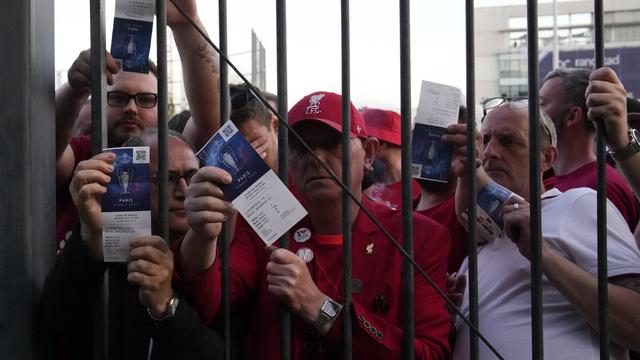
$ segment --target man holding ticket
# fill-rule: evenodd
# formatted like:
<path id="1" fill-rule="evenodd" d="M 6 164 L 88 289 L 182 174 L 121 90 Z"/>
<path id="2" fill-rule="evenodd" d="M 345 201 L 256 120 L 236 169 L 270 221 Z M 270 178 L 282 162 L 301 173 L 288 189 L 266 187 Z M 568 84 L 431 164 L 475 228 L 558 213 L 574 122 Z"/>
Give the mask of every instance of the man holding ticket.
<path id="1" fill-rule="evenodd" d="M 325 92 L 316 92 L 303 98 L 289 111 L 288 122 L 302 138 L 290 135 L 288 156 L 293 181 L 308 214 L 290 229 L 290 250 L 277 248 L 278 242 L 268 247 L 246 223 L 239 222 L 230 247 L 231 302 L 234 309 L 250 308 L 253 315 L 243 354 L 244 358 L 278 359 L 280 355 L 279 326 L 280 308 L 285 305 L 292 313 L 292 358 L 334 359 L 340 356 L 342 319 L 342 189 L 301 145 L 302 139 L 339 179 L 342 173 L 341 152 L 341 95 Z M 401 255 L 356 204 L 351 207 L 353 283 L 352 292 L 353 358 L 399 359 L 402 353 L 401 294 Z M 234 176 L 219 167 L 202 167 L 192 180 L 185 203 L 191 228 L 183 241 L 178 258 L 179 287 L 185 296 L 196 308 L 204 321 L 211 321 L 220 311 L 221 289 L 217 241 L 221 224 L 235 211 L 223 194 L 223 189 L 232 183 Z M 450 356 L 448 341 L 449 317 L 443 301 L 423 277 L 415 274 L 415 352 L 418 359 L 444 359 Z M 375 155 L 377 141 L 369 137 L 360 114 L 351 105 L 351 190 L 399 242 L 402 236 L 401 213 L 367 199 L 361 195 L 361 180 Z M 441 288 L 445 287 L 446 259 L 450 242 L 448 230 L 433 221 L 416 214 L 414 218 L 414 238 L 415 260 Z"/>
<path id="2" fill-rule="evenodd" d="M 167 1 L 167 24 L 171 29 L 181 59 L 186 95 L 192 115 L 183 132 L 184 136 L 194 148 L 201 148 L 219 127 L 219 70 L 218 57 L 210 46 L 171 2 Z M 68 191 L 69 182 L 78 163 L 91 157 L 91 140 L 89 136 L 70 137 L 73 125 L 83 104 L 91 93 L 90 51 L 86 50 L 81 53 L 68 71 L 68 82 L 56 90 L 56 154 L 57 210 L 56 239 L 58 247 L 62 249 L 78 218 Z M 130 72 L 119 68 L 115 58 L 120 54 L 107 54 L 106 60 L 108 89 L 106 111 L 109 148 L 120 146 L 130 137 L 140 134 L 144 129 L 156 127 L 158 114 L 157 99 L 157 79 L 155 66 L 149 61 L 149 73 Z M 155 0 L 117 0 L 116 11 L 121 5 L 141 11 L 151 8 L 151 20 L 155 6 Z M 178 0 L 177 2 L 200 27 L 204 28 L 198 16 L 195 0 Z M 140 52 L 140 43 L 135 50 Z M 126 14 L 136 13 L 130 10 Z"/>
<path id="3" fill-rule="evenodd" d="M 531 241 L 542 241 L 544 349 L 546 358 L 579 359 L 597 359 L 599 352 L 597 329 L 597 254 L 596 192 L 586 188 L 571 189 L 563 193 L 556 189 L 544 189 L 541 174 L 552 166 L 557 157 L 555 128 L 548 116 L 541 112 L 539 119 L 540 154 L 529 154 L 528 103 L 526 99 L 493 99 L 485 104 L 485 112 L 480 133 L 476 137 L 482 166 L 477 168 L 478 196 L 478 232 L 485 228 L 487 222 L 501 224 L 500 228 L 478 248 L 478 297 L 480 330 L 506 359 L 516 359 L 531 353 L 530 280 L 529 262 Z M 640 324 L 640 254 L 625 221 L 610 201 L 607 206 L 608 267 L 609 281 L 609 313 L 612 359 L 625 359 L 627 348 L 638 347 L 637 330 L 628 324 Z M 459 177 L 456 211 L 461 214 L 466 206 L 466 167 L 469 163 L 466 158 L 466 125 L 450 125 L 443 141 L 453 144 L 458 158 L 454 163 L 454 170 Z M 542 231 L 542 239 L 530 239 L 529 178 L 529 156 L 540 156 L 540 168 Z M 454 359 L 469 359 L 469 328 L 458 320 Z M 494 355 L 484 344 L 480 344 L 480 359 L 493 359 Z M 461 311 L 468 314 L 468 297 L 465 293 Z M 458 273 L 466 273 L 466 260 Z"/>
<path id="4" fill-rule="evenodd" d="M 131 147 L 111 149 L 79 163 L 69 190 L 78 209 L 81 221 L 56 260 L 54 268 L 49 272 L 43 288 L 42 307 L 48 339 L 52 342 L 56 358 L 90 359 L 99 332 L 94 322 L 100 307 L 99 302 L 105 269 L 109 268 L 110 283 L 118 296 L 111 295 L 110 311 L 118 316 L 111 316 L 111 332 L 109 336 L 111 359 L 212 359 L 222 355 L 222 341 L 218 335 L 201 322 L 195 311 L 172 287 L 174 257 L 167 241 L 157 236 L 136 236 L 125 244 L 124 258 L 118 259 L 121 263 L 106 263 L 109 248 L 103 244 L 109 241 L 105 236 L 106 218 L 105 198 L 112 178 L 122 177 L 122 171 L 117 171 L 117 156 L 121 151 L 133 148 L 150 150 L 150 173 L 145 177 L 150 191 L 146 193 L 153 225 L 157 226 L 158 206 L 158 189 L 155 179 L 157 175 L 157 131 L 148 128 L 140 135 L 129 140 L 125 145 Z M 197 171 L 199 164 L 191 147 L 179 134 L 171 132 L 168 137 L 169 194 L 168 192 L 170 241 L 175 241 L 185 233 L 188 227 L 183 203 L 185 192 L 192 175 Z M 128 184 L 125 191 L 136 192 L 135 178 L 141 170 L 136 168 L 128 176 Z M 128 224 L 132 231 L 137 231 L 138 224 Z M 124 233 L 127 227 L 120 226 L 119 231 Z"/>

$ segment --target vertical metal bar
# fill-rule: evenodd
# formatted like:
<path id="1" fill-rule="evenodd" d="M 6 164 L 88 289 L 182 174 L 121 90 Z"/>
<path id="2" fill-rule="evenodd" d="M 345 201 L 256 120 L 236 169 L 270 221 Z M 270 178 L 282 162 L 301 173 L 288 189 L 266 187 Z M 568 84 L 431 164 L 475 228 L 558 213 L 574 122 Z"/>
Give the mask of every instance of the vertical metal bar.
<path id="1" fill-rule="evenodd" d="M 104 0 L 91 0 L 90 4 L 91 62 L 91 106 L 92 124 L 91 128 L 92 142 L 92 154 L 97 154 L 107 147 L 106 114 L 104 110 L 106 106 L 106 76 L 105 29 Z"/>
<path id="2" fill-rule="evenodd" d="M 165 1 L 161 0 L 156 0 L 156 7 L 157 29 L 157 59 L 158 75 L 157 79 L 158 99 L 157 109 L 158 117 L 158 163 L 159 185 L 159 199 L 158 235 L 162 237 L 165 241 L 169 242 L 168 199 L 168 158 L 167 135 L 168 131 L 167 122 L 167 106 L 168 102 L 167 91 L 167 57 L 166 34 L 166 8 Z"/>
<path id="3" fill-rule="evenodd" d="M 468 236 L 469 296 L 469 321 L 479 329 L 478 310 L 478 289 L 476 223 L 476 186 L 475 167 L 469 166 L 467 170 L 468 214 Z M 467 155 L 468 159 L 475 159 L 476 148 L 475 147 L 475 134 L 476 130 L 475 111 L 475 49 L 474 26 L 474 0 L 466 0 L 466 66 L 467 76 L 466 80 L 467 100 L 467 112 L 468 116 L 467 127 L 467 133 L 470 134 L 467 138 Z M 477 360 L 479 356 L 479 348 L 478 337 L 474 330 L 469 332 L 470 359 Z"/>
<path id="4" fill-rule="evenodd" d="M 597 227 L 598 269 L 598 318 L 600 349 L 600 359 L 609 359 L 609 332 L 607 311 L 608 303 L 608 284 L 607 279 L 608 275 L 607 262 L 607 222 L 606 203 L 607 199 L 606 188 L 606 172 L 605 129 L 602 119 L 598 119 L 597 124 Z M 595 59 L 597 69 L 604 65 L 603 0 L 594 0 L 594 6 Z"/>
<path id="5" fill-rule="evenodd" d="M 403 247 L 409 256 L 413 257 L 413 218 L 411 156 L 411 67 L 410 42 L 410 0 L 400 0 L 399 6 L 400 26 L 400 67 L 401 115 L 401 151 L 402 197 Z M 414 320 L 414 271 L 410 262 L 403 258 L 402 269 L 402 292 L 403 306 L 402 322 L 404 330 L 403 339 L 403 359 L 414 359 L 415 355 L 414 342 L 415 331 Z"/>
<path id="6" fill-rule="evenodd" d="M 104 148 L 108 147 L 106 112 L 106 83 L 105 18 L 105 0 L 90 0 L 90 27 L 91 45 L 90 49 L 91 61 L 91 136 L 92 142 L 91 146 L 93 155 L 100 153 Z M 101 330 L 103 334 L 96 336 L 96 340 L 93 354 L 104 359 L 109 359 L 109 331 L 110 325 L 109 312 L 110 297 L 109 286 L 110 282 L 109 275 L 109 269 L 104 274 L 102 292 L 102 305 L 101 310 L 103 323 L 101 327 L 96 327 Z"/>
<path id="7" fill-rule="evenodd" d="M 55 147 L 54 68 L 54 0 L 16 1 L 3 2 L 0 14 L 0 47 L 3 52 L 0 71 L 0 120 L 3 130 L 0 136 L 0 167 L 5 173 L 0 179 L 0 202 L 2 206 L 0 225 L 3 240 L 0 244 L 0 281 L 4 289 L 0 295 L 0 359 L 41 359 L 51 355 L 46 344 L 51 335 L 41 326 L 36 326 L 38 318 L 35 310 L 45 278 L 55 259 L 54 237 L 56 188 L 54 159 Z"/>
<path id="8" fill-rule="evenodd" d="M 277 81 L 278 111 L 281 118 L 284 122 L 287 122 L 288 96 L 287 74 L 286 9 L 286 0 L 276 0 L 276 25 L 277 47 Z M 291 318 L 290 313 L 287 308 L 282 307 L 281 312 L 280 335 L 280 359 L 287 360 L 291 358 Z M 284 126 L 280 125 L 278 128 L 278 170 L 280 179 L 287 185 L 289 179 L 287 163 L 288 137 L 288 129 Z M 289 249 L 289 234 L 285 233 L 280 239 L 280 248 Z"/>
<path id="9" fill-rule="evenodd" d="M 540 122 L 539 118 L 538 67 L 538 23 L 537 0 L 527 0 L 528 74 L 529 112 L 529 158 L 530 210 L 531 215 L 530 222 L 531 239 L 541 239 L 540 168 L 540 156 L 539 132 Z M 542 274 L 541 245 L 540 241 L 531 241 L 531 299 L 532 333 L 532 359 L 543 359 L 544 355 L 543 346 L 542 301 Z"/>
<path id="10" fill-rule="evenodd" d="M 341 0 L 341 7 L 342 86 L 342 181 L 346 188 L 351 189 L 351 167 L 350 134 L 351 130 L 350 117 L 350 32 L 349 5 L 349 0 Z M 351 201 L 347 192 L 343 190 L 342 207 L 343 255 L 343 313 L 342 317 L 343 353 L 343 359 L 348 360 L 352 359 L 352 341 L 351 292 L 352 278 L 351 245 L 352 241 L 351 234 Z"/>
<path id="11" fill-rule="evenodd" d="M 230 262 L 229 253 L 230 237 L 234 234 L 230 234 L 227 226 L 224 224 L 220 235 L 221 243 L 221 253 L 222 277 L 221 281 L 222 291 L 222 298 L 221 296 L 224 348 L 225 346 L 224 359 L 229 360 L 231 357 L 231 325 L 230 288 Z M 229 116 L 228 72 L 228 67 L 226 61 L 220 61 L 220 121 L 221 125 L 225 123 Z M 221 54 L 227 56 L 227 7 L 226 0 L 219 0 L 219 45 Z"/>

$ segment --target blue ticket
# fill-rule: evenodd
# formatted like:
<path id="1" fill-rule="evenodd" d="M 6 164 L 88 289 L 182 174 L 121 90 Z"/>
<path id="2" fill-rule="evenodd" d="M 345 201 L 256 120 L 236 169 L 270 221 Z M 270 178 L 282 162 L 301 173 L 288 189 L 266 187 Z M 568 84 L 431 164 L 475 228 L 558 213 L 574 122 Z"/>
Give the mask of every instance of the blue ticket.
<path id="1" fill-rule="evenodd" d="M 221 128 L 197 154 L 202 166 L 213 166 L 226 170 L 232 177 L 232 183 L 221 187 L 226 199 L 232 203 L 253 229 L 267 245 L 270 245 L 286 232 L 308 213 L 302 206 L 274 172 L 267 165 L 242 135 L 231 121 L 227 121 Z"/>
<path id="2" fill-rule="evenodd" d="M 112 34 L 111 53 L 121 68 L 125 71 L 143 73 L 148 73 L 149 69 L 148 62 L 153 24 L 154 6 L 155 0 L 117 0 Z"/>
<path id="3" fill-rule="evenodd" d="M 149 147 L 124 147 L 104 149 L 116 155 L 111 176 L 111 180 L 107 185 L 107 191 L 102 197 L 103 246 L 104 262 L 125 262 L 129 252 L 129 243 L 132 238 L 151 235 L 150 192 L 150 184 Z"/>

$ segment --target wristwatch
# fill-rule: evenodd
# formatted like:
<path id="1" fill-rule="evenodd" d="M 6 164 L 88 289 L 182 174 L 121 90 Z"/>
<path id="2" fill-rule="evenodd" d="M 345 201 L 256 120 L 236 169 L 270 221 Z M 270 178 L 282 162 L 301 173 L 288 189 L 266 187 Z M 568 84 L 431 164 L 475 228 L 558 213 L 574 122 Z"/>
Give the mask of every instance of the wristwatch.
<path id="1" fill-rule="evenodd" d="M 158 318 L 153 315 L 150 309 L 151 308 L 147 308 L 147 312 L 151 319 L 157 322 L 164 322 L 170 320 L 175 314 L 178 306 L 179 300 L 177 296 L 173 294 L 173 296 L 167 303 L 166 307 L 166 311 L 163 317 L 162 318 Z"/>
<path id="2" fill-rule="evenodd" d="M 608 152 L 616 161 L 623 161 L 635 154 L 640 152 L 640 142 L 638 139 L 638 134 L 637 130 L 632 128 L 628 130 L 629 143 L 621 149 L 615 150 L 609 149 Z"/>
<path id="3" fill-rule="evenodd" d="M 341 309 L 341 305 L 330 298 L 327 298 L 324 302 L 320 310 L 319 316 L 316 322 L 317 329 L 322 329 L 338 315 Z"/>

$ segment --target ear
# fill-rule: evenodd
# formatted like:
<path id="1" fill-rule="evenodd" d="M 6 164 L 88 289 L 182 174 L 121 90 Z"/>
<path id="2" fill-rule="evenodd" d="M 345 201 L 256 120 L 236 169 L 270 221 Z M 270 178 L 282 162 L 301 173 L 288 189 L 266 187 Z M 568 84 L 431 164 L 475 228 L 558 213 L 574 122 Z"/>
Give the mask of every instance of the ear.
<path id="1" fill-rule="evenodd" d="M 270 126 L 272 131 L 277 134 L 278 133 L 278 129 L 279 125 L 278 118 L 274 116 L 271 116 Z"/>
<path id="2" fill-rule="evenodd" d="M 377 139 L 373 137 L 369 137 L 365 140 L 362 140 L 363 148 L 365 153 L 365 157 L 364 162 L 365 169 L 371 168 L 377 152 L 378 151 L 379 143 Z"/>
<path id="3" fill-rule="evenodd" d="M 558 155 L 558 151 L 557 147 L 549 145 L 546 149 L 542 150 L 540 162 L 540 169 L 543 173 L 550 169 L 555 163 L 557 159 Z"/>
<path id="4" fill-rule="evenodd" d="M 582 126 L 581 125 L 583 121 L 588 121 L 584 115 L 582 109 L 578 106 L 574 106 L 570 108 L 566 115 L 567 117 L 566 123 L 568 128 L 569 127 L 576 125 Z M 584 119 L 582 118 L 585 117 Z"/>

